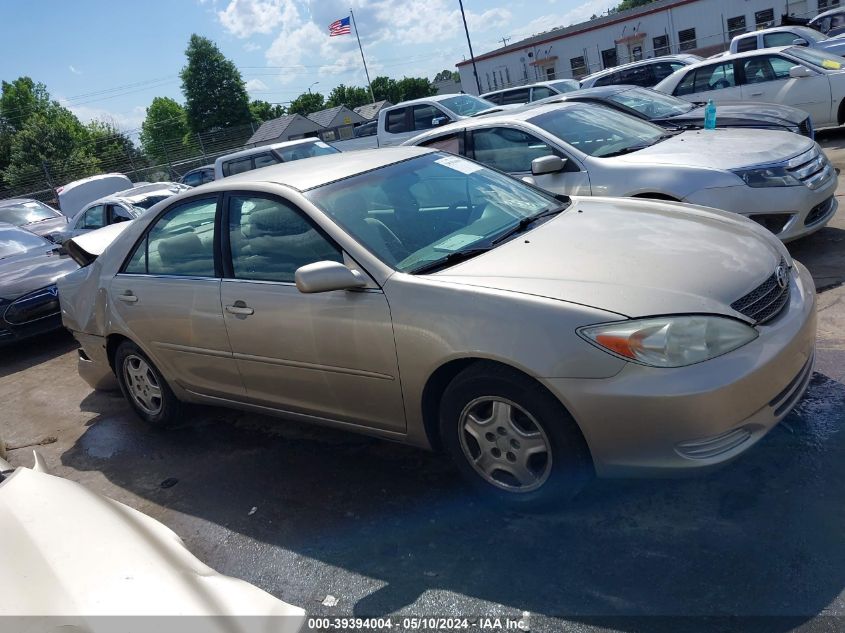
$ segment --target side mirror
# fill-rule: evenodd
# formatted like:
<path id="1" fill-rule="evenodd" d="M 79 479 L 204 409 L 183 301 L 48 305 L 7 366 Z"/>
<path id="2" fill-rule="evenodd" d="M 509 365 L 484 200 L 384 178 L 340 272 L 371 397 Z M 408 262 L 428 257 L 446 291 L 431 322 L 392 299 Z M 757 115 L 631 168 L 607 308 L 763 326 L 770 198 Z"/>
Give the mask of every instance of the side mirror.
<path id="1" fill-rule="evenodd" d="M 804 47 L 809 46 L 809 42 L 806 40 L 802 38 L 797 38 L 793 40 L 792 45 L 796 46 L 800 46 Z"/>
<path id="2" fill-rule="evenodd" d="M 438 127 L 446 124 L 450 122 L 449 118 L 444 116 L 440 116 L 438 117 L 433 117 L 431 123 L 433 127 Z"/>
<path id="3" fill-rule="evenodd" d="M 320 261 L 300 267 L 295 272 L 295 283 L 298 290 L 303 293 L 318 293 L 364 287 L 367 283 L 363 276 L 359 273 L 350 269 L 341 263 L 330 261 Z"/>
<path id="4" fill-rule="evenodd" d="M 814 76 L 815 73 L 810 69 L 802 65 L 797 65 L 790 68 L 789 75 L 792 78 L 804 78 Z"/>
<path id="5" fill-rule="evenodd" d="M 557 173 L 563 171 L 567 159 L 552 155 L 548 155 L 534 159 L 531 164 L 531 171 L 532 175 L 536 176 L 553 173 Z"/>

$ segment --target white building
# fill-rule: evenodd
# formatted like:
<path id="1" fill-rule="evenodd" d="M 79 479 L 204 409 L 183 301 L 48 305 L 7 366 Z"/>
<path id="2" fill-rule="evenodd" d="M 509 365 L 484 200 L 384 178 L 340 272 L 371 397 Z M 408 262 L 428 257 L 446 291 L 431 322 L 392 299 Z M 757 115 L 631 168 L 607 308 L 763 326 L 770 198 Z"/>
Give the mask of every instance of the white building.
<path id="1" fill-rule="evenodd" d="M 839 5 L 841 0 L 658 0 L 647 5 L 562 28 L 556 28 L 475 57 L 481 93 L 508 86 L 561 78 L 578 78 L 597 71 L 631 61 L 672 53 L 687 52 L 705 56 L 726 49 L 732 37 L 741 33 L 780 24 L 782 15 L 804 18 L 814 17 L 817 13 Z M 464 92 L 478 94 L 471 61 L 466 60 L 457 64 Z"/>

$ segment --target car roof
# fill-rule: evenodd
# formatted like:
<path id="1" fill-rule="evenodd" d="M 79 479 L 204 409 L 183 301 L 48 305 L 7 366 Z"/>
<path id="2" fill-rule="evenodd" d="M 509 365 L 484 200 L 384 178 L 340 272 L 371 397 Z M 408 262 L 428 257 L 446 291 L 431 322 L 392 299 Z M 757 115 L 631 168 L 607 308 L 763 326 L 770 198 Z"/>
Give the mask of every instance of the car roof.
<path id="1" fill-rule="evenodd" d="M 393 109 L 399 107 L 406 107 L 404 106 L 430 102 L 441 102 L 447 99 L 462 96 L 466 97 L 483 98 L 478 96 L 465 93 L 456 93 L 437 95 L 409 100 L 401 102 L 387 108 L 383 108 L 379 112 Z"/>
<path id="2" fill-rule="evenodd" d="M 191 191 L 225 191 L 231 189 L 234 185 L 270 183 L 281 184 L 300 191 L 306 191 L 313 188 L 416 157 L 434 151 L 428 148 L 410 147 L 389 147 L 331 154 L 301 159 L 260 168 L 231 176 L 197 187 Z"/>
<path id="3" fill-rule="evenodd" d="M 836 14 L 845 13 L 845 7 L 835 7 L 821 13 L 810 20 L 810 22 L 814 22 L 820 19 Z"/>
<path id="4" fill-rule="evenodd" d="M 688 65 L 684 68 L 675 72 L 685 72 L 703 66 L 714 64 L 723 63 L 730 60 L 754 56 L 763 53 L 777 53 L 786 51 L 795 47 L 791 45 L 789 46 L 784 46 L 759 49 L 731 54 L 727 54 L 719 58 L 713 59 L 707 59 Z"/>
<path id="5" fill-rule="evenodd" d="M 679 61 L 688 60 L 696 56 L 689 54 L 674 54 L 655 57 L 619 65 L 596 72 L 582 78 L 581 81 L 582 82 L 600 77 L 622 70 L 648 64 L 669 61 Z"/>
<path id="6" fill-rule="evenodd" d="M 567 78 L 563 78 L 559 79 L 534 82 L 527 84 L 510 86 L 491 91 L 486 92 L 480 95 L 480 98 L 484 98 L 488 95 L 493 95 L 512 90 L 535 87 L 538 86 L 549 86 L 564 82 L 570 82 L 578 84 L 578 80 Z"/>
<path id="7" fill-rule="evenodd" d="M 733 39 L 754 35 L 754 36 L 763 34 L 779 32 L 791 32 L 795 31 L 802 32 L 811 32 L 818 35 L 820 33 L 812 28 L 801 25 L 782 25 L 758 30 L 750 33 L 745 33 L 737 35 Z"/>
<path id="8" fill-rule="evenodd" d="M 132 195 L 132 190 L 126 190 L 107 195 L 86 204 L 74 217 L 96 205 L 101 204 L 110 204 L 119 203 L 131 205 L 138 200 L 156 195 L 165 193 L 170 196 L 174 196 L 181 192 L 174 192 L 165 186 L 160 189 L 145 190 Z"/>
<path id="9" fill-rule="evenodd" d="M 299 139 L 276 143 L 262 145 L 232 153 L 219 157 L 215 161 L 215 165 L 222 162 L 267 151 L 272 149 L 276 149 L 310 143 L 321 142 L 321 139 L 314 137 L 306 137 L 308 138 Z"/>

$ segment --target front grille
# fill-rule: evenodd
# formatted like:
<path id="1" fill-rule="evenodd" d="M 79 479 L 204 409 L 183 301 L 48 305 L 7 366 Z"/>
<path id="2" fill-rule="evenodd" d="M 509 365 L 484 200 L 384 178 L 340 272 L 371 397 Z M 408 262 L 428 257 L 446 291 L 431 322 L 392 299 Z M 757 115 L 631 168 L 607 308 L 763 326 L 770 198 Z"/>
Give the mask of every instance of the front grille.
<path id="1" fill-rule="evenodd" d="M 6 322 L 12 325 L 21 325 L 44 318 L 60 314 L 60 306 L 55 286 L 50 286 L 27 294 L 12 302 L 5 311 L 4 318 Z"/>
<path id="2" fill-rule="evenodd" d="M 809 227 L 823 220 L 829 214 L 834 202 L 834 197 L 832 196 L 813 208 L 808 214 L 804 222 L 805 226 Z"/>
<path id="3" fill-rule="evenodd" d="M 783 309 L 788 302 L 791 286 L 791 278 L 790 269 L 782 258 L 778 266 L 786 269 L 786 285 L 782 289 L 779 284 L 776 271 L 759 286 L 744 296 L 732 303 L 731 307 L 738 312 L 750 318 L 757 324 L 764 323 L 776 317 Z"/>
<path id="4" fill-rule="evenodd" d="M 809 116 L 799 124 L 799 132 L 800 134 L 814 140 L 814 130 Z"/>
<path id="5" fill-rule="evenodd" d="M 808 187 L 814 190 L 819 188 L 828 181 L 829 178 L 834 175 L 834 169 L 827 158 L 816 144 L 812 149 L 788 161 L 785 166 L 787 172 Z"/>

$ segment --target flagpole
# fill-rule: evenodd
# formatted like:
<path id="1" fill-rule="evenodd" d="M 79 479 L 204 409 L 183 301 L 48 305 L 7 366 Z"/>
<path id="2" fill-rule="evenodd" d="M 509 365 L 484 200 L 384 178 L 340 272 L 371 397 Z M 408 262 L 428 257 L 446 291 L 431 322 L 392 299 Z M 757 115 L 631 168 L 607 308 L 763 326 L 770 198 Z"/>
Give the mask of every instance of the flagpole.
<path id="1" fill-rule="evenodd" d="M 352 20 L 353 27 L 354 27 L 362 58 L 362 62 L 364 67 L 365 72 L 371 97 L 373 103 L 375 103 L 375 99 L 370 80 L 366 63 L 363 50 L 357 28 L 357 26 L 352 9 L 350 7 L 350 13 Z"/>

